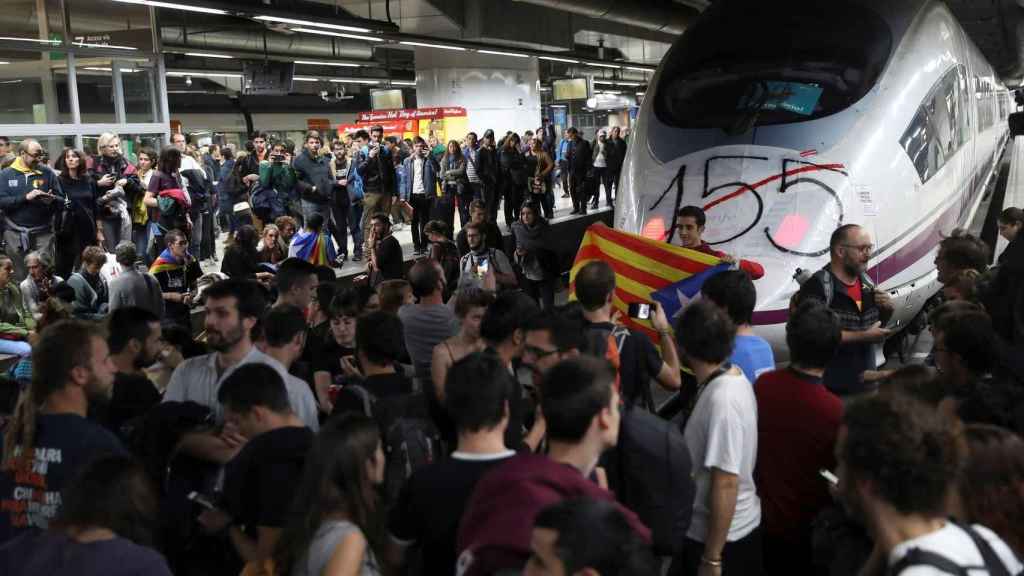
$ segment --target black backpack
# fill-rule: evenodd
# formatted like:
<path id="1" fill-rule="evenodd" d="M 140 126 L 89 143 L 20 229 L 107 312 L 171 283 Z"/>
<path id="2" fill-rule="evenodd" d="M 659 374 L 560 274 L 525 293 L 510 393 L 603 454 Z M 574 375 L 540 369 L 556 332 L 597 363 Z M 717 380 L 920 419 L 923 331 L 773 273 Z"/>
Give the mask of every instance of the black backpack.
<path id="1" fill-rule="evenodd" d="M 626 405 L 622 413 L 618 441 L 615 449 L 609 452 L 605 462 L 610 487 L 620 502 L 636 513 L 644 524 L 651 529 L 655 555 L 674 556 L 684 543 L 691 518 L 696 487 L 692 476 L 692 460 L 682 435 L 676 426 L 643 409 Z"/>
<path id="2" fill-rule="evenodd" d="M 585 349 L 581 351 L 588 355 L 605 359 L 611 359 L 609 349 L 613 342 L 617 348 L 616 353 L 620 362 L 618 369 L 621 396 L 626 406 L 640 405 L 649 411 L 656 411 L 650 384 L 650 377 L 636 354 L 631 356 L 634 361 L 634 365 L 628 366 L 622 365 L 622 354 L 633 335 L 629 329 L 620 325 L 614 325 L 610 328 L 605 324 L 587 323 L 585 327 Z M 625 373 L 633 376 L 627 382 L 620 376 Z"/>
<path id="3" fill-rule="evenodd" d="M 397 501 L 402 488 L 415 471 L 424 466 L 442 459 L 447 453 L 439 431 L 432 421 L 427 418 L 411 417 L 398 417 L 388 429 L 384 439 L 384 448 L 386 461 L 384 486 L 385 502 L 393 503 Z"/>
<path id="4" fill-rule="evenodd" d="M 898 576 L 908 568 L 916 566 L 929 566 L 948 574 L 960 576 L 969 576 L 970 571 L 976 571 L 985 570 L 989 576 L 1011 576 L 1009 571 L 986 539 L 970 526 L 951 519 L 950 521 L 963 531 L 971 538 L 983 559 L 983 566 L 961 566 L 952 560 L 936 552 L 915 548 L 911 549 L 908 553 L 888 570 L 888 576 Z"/>

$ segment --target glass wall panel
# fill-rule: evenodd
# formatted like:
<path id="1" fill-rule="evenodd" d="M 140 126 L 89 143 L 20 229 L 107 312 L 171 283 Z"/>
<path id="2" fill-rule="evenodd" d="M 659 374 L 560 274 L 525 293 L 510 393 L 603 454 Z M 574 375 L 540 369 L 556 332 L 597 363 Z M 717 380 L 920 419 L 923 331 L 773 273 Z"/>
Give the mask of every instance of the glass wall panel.
<path id="1" fill-rule="evenodd" d="M 35 51 L 29 52 L 7 50 L 0 52 L 0 93 L 3 97 L 0 101 L 0 124 L 24 124 L 71 123 L 71 113 L 67 80 L 65 55 L 61 54 Z"/>
<path id="2" fill-rule="evenodd" d="M 65 0 L 68 8 L 72 41 L 90 46 L 105 46 L 113 48 L 133 48 L 139 51 L 152 51 L 152 41 L 148 6 L 133 4 L 113 3 L 108 0 Z"/>

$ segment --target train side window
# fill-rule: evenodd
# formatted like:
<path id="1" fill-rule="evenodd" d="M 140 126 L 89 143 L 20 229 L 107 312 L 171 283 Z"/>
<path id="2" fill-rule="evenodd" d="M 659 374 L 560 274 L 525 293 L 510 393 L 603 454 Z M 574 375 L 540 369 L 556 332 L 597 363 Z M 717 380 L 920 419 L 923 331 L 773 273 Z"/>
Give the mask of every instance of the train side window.
<path id="1" fill-rule="evenodd" d="M 953 68 L 943 75 L 923 101 L 914 117 L 904 132 L 900 142 L 923 182 L 929 181 L 960 148 L 967 141 L 968 127 L 965 90 L 961 90 L 962 72 L 961 68 Z"/>

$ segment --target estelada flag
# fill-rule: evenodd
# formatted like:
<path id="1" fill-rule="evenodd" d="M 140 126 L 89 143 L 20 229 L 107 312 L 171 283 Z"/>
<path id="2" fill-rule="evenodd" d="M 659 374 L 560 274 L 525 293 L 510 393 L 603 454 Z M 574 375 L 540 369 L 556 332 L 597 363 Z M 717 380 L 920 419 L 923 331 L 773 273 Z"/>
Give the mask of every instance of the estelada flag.
<path id="1" fill-rule="evenodd" d="M 575 276 L 586 263 L 596 260 L 607 261 L 615 271 L 616 287 L 613 299 L 613 307 L 622 312 L 622 319 L 627 327 L 642 331 L 657 343 L 658 336 L 649 321 L 630 318 L 627 313 L 629 303 L 650 303 L 655 300 L 661 303 L 669 320 L 673 324 L 686 305 L 699 297 L 701 284 L 709 277 L 731 267 L 714 256 L 611 228 L 599 222 L 588 228 L 581 243 L 570 274 L 570 297 L 575 299 Z"/>

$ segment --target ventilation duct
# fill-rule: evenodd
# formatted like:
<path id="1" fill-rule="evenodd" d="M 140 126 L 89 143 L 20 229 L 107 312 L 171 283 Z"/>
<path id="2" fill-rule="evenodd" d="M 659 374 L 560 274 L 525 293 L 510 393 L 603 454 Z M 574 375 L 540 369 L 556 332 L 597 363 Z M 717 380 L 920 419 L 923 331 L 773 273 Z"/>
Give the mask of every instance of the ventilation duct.
<path id="1" fill-rule="evenodd" d="M 161 29 L 162 42 L 165 46 L 198 50 L 229 50 L 262 53 L 285 54 L 297 58 L 322 58 L 327 59 L 338 58 L 364 60 L 370 60 L 373 56 L 372 47 L 365 42 L 351 41 L 339 38 L 329 38 L 300 34 L 284 34 L 261 30 L 250 30 L 187 31 L 177 26 L 166 26 Z"/>
<path id="2" fill-rule="evenodd" d="M 698 15 L 698 11 L 692 7 L 665 0 L 514 0 L 553 9 L 632 26 L 669 34 L 681 34 Z"/>

